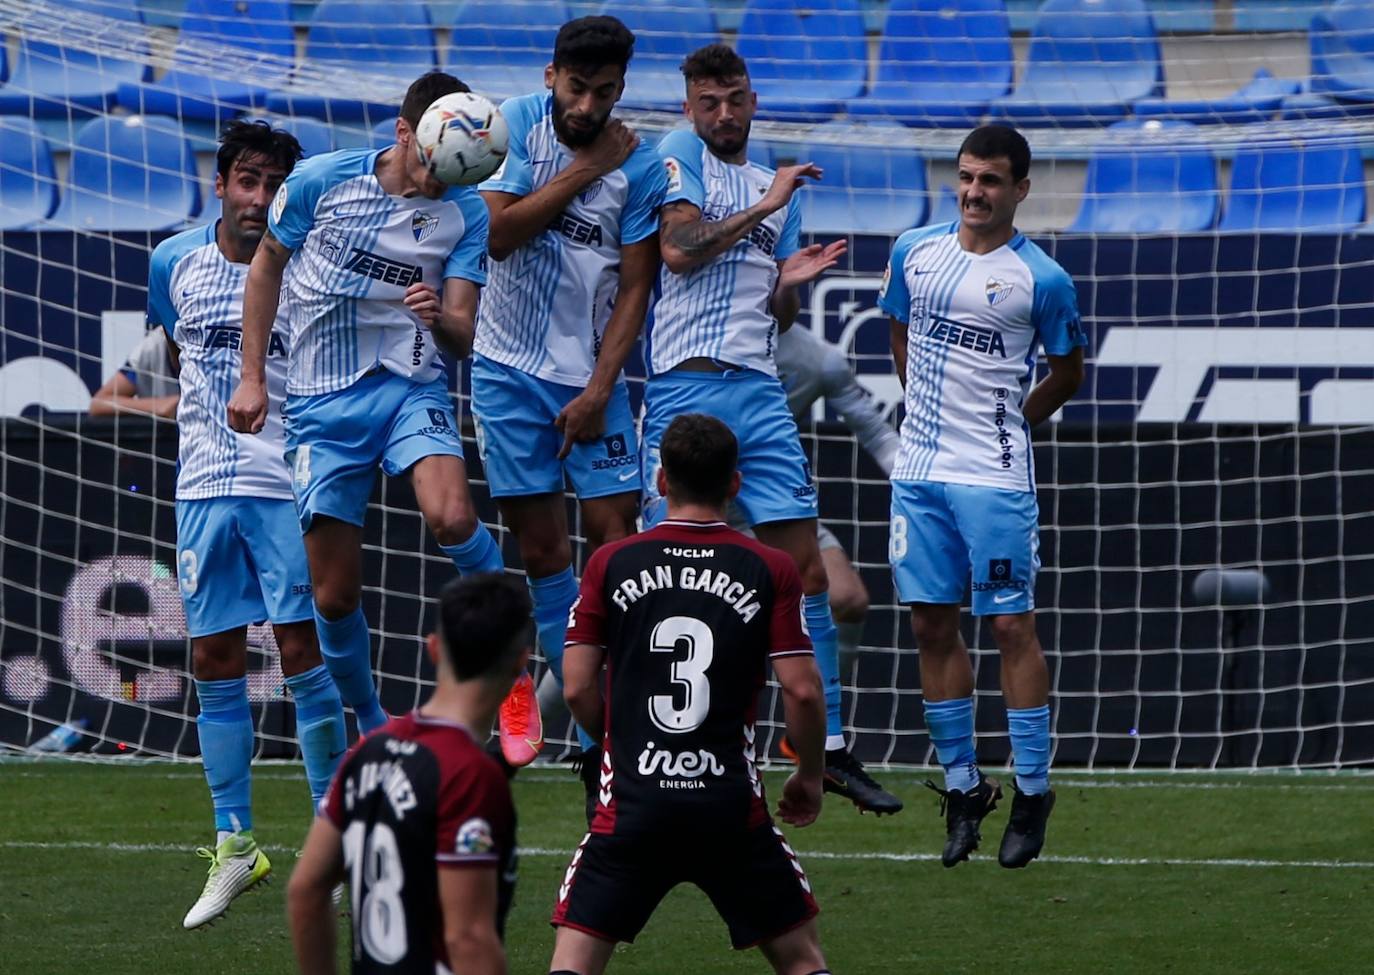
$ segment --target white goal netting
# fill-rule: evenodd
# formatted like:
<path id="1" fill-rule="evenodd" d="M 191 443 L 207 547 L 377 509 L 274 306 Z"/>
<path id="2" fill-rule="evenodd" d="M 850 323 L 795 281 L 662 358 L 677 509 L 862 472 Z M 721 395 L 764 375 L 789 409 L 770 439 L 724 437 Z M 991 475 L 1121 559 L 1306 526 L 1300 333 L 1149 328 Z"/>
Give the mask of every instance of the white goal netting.
<path id="1" fill-rule="evenodd" d="M 620 113 L 650 140 L 679 123 L 677 62 L 698 44 L 724 38 L 748 58 L 761 104 L 751 152 L 762 163 L 814 159 L 826 168 L 824 184 L 804 190 L 807 235 L 850 240 L 845 265 L 809 290 L 799 323 L 841 347 L 876 404 L 891 412 L 900 398 L 875 297 L 894 236 L 916 225 L 954 219 L 954 152 L 969 127 L 988 117 L 1021 125 L 1036 155 L 1019 225 L 1073 274 L 1090 339 L 1088 382 L 1037 443 L 1043 535 L 1038 620 L 1051 663 L 1057 763 L 1095 767 L 1329 767 L 1374 763 L 1374 258 L 1365 185 L 1374 138 L 1374 5 L 1273 0 L 1050 0 L 1043 4 L 989 0 L 660 0 L 589 4 L 202 0 L 0 0 L 0 373 L 0 748 L 23 750 L 61 724 L 80 728 L 79 749 L 193 758 L 195 705 L 174 560 L 174 422 L 127 413 L 88 417 L 93 391 L 119 370 L 142 337 L 148 253 L 168 233 L 214 218 L 213 149 L 217 125 L 239 115 L 276 119 L 313 152 L 382 142 L 407 84 L 426 67 L 446 67 L 494 99 L 539 88 L 557 25 L 571 15 L 616 13 L 639 37 Z M 846 723 L 865 762 L 930 762 L 913 641 L 887 572 L 888 491 L 880 469 L 821 400 L 803 424 L 826 522 L 850 554 L 869 592 L 860 653 L 845 661 Z M 400 481 L 379 486 L 367 525 L 365 594 L 384 706 L 399 711 L 421 699 L 430 675 L 420 647 L 430 599 L 451 576 Z M 293 756 L 293 723 L 267 628 L 253 630 L 249 680 L 263 755 Z M 980 691 L 979 724 L 990 760 L 1006 754 L 995 647 L 970 621 Z M 475 484 L 483 516 L 499 527 L 479 477 Z"/>

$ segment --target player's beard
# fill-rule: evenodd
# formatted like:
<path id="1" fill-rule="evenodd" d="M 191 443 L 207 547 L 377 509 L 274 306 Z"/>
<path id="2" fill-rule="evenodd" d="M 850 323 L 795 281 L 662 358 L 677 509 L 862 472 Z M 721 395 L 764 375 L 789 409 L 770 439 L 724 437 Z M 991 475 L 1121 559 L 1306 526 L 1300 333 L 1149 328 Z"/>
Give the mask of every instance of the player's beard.
<path id="1" fill-rule="evenodd" d="M 708 131 L 707 135 L 704 139 L 714 155 L 723 158 L 734 156 L 744 151 L 747 143 L 751 128 L 751 121 L 740 126 L 722 131 L 719 127 Z"/>
<path id="2" fill-rule="evenodd" d="M 558 137 L 569 149 L 577 149 L 591 144 L 603 130 L 609 118 L 609 113 L 597 120 L 591 120 L 594 124 L 587 130 L 575 130 L 568 126 L 568 114 L 554 94 L 553 102 L 552 123 Z"/>

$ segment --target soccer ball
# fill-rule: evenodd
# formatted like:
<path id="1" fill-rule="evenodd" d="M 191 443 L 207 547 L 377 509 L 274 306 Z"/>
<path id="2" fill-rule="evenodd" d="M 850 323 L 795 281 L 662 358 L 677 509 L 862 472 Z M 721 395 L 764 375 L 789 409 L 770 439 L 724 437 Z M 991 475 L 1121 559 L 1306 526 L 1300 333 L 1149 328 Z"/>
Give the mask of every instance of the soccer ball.
<path id="1" fill-rule="evenodd" d="M 416 150 L 420 160 L 434 177 L 449 185 L 469 185 L 481 182 L 497 170 L 506 156 L 508 141 L 508 127 L 503 117 L 491 101 L 476 93 L 452 93 L 436 99 L 421 117 L 415 134 Z"/>

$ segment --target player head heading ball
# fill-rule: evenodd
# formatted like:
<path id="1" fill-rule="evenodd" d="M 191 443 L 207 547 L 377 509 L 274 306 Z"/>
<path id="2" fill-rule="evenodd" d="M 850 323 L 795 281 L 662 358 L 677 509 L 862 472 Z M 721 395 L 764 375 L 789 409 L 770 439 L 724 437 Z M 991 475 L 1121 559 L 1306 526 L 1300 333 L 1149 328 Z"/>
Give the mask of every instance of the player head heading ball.
<path id="1" fill-rule="evenodd" d="M 304 154 L 295 136 L 281 129 L 274 129 L 265 121 L 233 120 L 224 127 L 218 148 L 215 194 L 222 202 L 221 231 L 231 248 L 247 261 L 266 231 L 268 209 L 281 184 Z"/>
<path id="2" fill-rule="evenodd" d="M 532 607 L 526 587 L 502 573 L 471 573 L 449 583 L 441 590 L 438 602 L 436 631 L 427 638 L 427 650 L 436 667 L 440 684 L 479 682 L 485 685 L 494 706 L 503 698 L 517 677 L 525 671 L 533 642 Z"/>
<path id="3" fill-rule="evenodd" d="M 686 507 L 696 507 L 723 514 L 726 504 L 739 492 L 738 441 L 728 426 L 717 418 L 702 413 L 688 413 L 676 417 L 667 427 L 660 445 L 660 467 L 657 475 L 659 494 L 667 498 L 670 516 Z"/>
<path id="4" fill-rule="evenodd" d="M 437 99 L 448 94 L 471 91 L 466 84 L 452 75 L 441 71 L 430 71 L 420 77 L 409 86 L 403 101 L 400 116 L 396 122 L 396 141 L 403 158 L 408 181 L 419 189 L 420 193 L 429 199 L 441 199 L 451 187 L 429 173 L 415 151 L 415 132 L 427 108 Z"/>
<path id="5" fill-rule="evenodd" d="M 990 124 L 974 129 L 963 141 L 957 155 L 958 200 L 962 226 L 978 236 L 1010 236 L 1017 207 L 1026 197 L 1030 188 L 1029 171 L 1032 153 L 1026 140 L 1016 129 L 1002 125 Z"/>
<path id="6" fill-rule="evenodd" d="M 620 20 L 610 16 L 588 16 L 567 22 L 560 29 L 556 39 L 552 62 L 545 70 L 545 83 L 553 95 L 552 121 L 557 136 L 568 148 L 575 149 L 591 144 L 605 127 L 614 106 L 623 93 L 626 70 L 633 53 L 634 35 Z"/>
<path id="7" fill-rule="evenodd" d="M 729 160 L 744 152 L 757 106 L 757 94 L 752 90 L 746 63 L 729 45 L 715 43 L 697 50 L 684 59 L 680 67 L 684 76 L 686 89 L 685 112 L 698 135 L 716 157 Z"/>

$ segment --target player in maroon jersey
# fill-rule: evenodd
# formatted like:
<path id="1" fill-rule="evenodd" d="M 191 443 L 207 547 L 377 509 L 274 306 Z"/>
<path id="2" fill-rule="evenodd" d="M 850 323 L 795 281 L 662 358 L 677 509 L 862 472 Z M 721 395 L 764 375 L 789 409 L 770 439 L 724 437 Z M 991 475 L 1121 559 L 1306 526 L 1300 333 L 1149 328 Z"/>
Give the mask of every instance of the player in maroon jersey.
<path id="1" fill-rule="evenodd" d="M 299 970 L 310 975 L 335 972 L 333 885 L 348 881 L 353 917 L 353 973 L 451 973 L 450 959 L 460 959 L 462 973 L 505 973 L 505 958 L 501 938 L 515 882 L 515 814 L 505 772 L 482 746 L 500 705 L 518 675 L 524 673 L 532 645 L 531 605 L 524 587 L 498 574 L 475 574 L 450 583 L 439 595 L 439 632 L 426 640 L 438 677 L 434 694 L 414 712 L 393 719 L 357 743 L 341 764 L 290 881 L 287 903 Z"/>
<path id="2" fill-rule="evenodd" d="M 672 421 L 662 440 L 659 490 L 668 499 L 668 517 L 653 529 L 598 549 L 588 562 L 570 620 L 564 661 L 565 697 L 578 723 L 602 743 L 597 803 L 589 832 L 577 849 L 561 883 L 552 923 L 558 928 L 551 970 L 559 975 L 601 975 L 617 941 L 633 941 L 663 897 L 680 882 L 695 883 L 714 902 L 737 949 L 758 946 L 779 974 L 814 975 L 827 971 L 813 920 L 818 910 L 802 866 L 769 815 L 755 754 L 756 707 L 770 664 L 783 692 L 787 732 L 800 757 L 798 768 L 785 783 L 777 814 L 798 828 L 812 823 L 821 809 L 825 729 L 824 694 L 801 612 L 801 582 L 791 558 L 725 526 L 725 504 L 739 489 L 736 438 L 719 419 L 690 413 Z M 605 663 L 605 696 L 599 676 Z"/>

